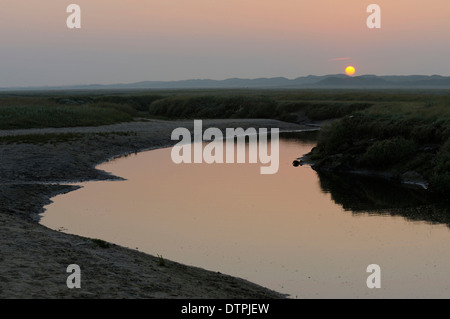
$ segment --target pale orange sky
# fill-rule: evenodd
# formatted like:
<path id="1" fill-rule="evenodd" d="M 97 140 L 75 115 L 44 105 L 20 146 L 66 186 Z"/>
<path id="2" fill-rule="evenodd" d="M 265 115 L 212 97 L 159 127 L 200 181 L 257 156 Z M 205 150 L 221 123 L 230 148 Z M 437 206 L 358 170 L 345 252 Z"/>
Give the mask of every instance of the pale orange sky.
<path id="1" fill-rule="evenodd" d="M 176 80 L 194 78 L 224 79 L 231 77 L 247 78 L 281 76 L 292 78 L 313 74 L 317 75 L 343 73 L 346 64 L 355 64 L 358 74 L 433 74 L 450 75 L 450 36 L 450 2 L 446 0 L 394 0 L 365 1 L 357 0 L 258 0 L 126 0 L 67 1 L 53 0 L 30 1 L 18 0 L 2 0 L 0 4 L 0 86 L 108 83 L 117 83 L 150 80 Z M 69 30 L 66 26 L 66 7 L 72 3 L 80 4 L 82 11 L 82 30 Z M 380 5 L 382 12 L 382 29 L 371 30 L 366 27 L 366 8 L 371 2 Z M 329 59 L 351 56 L 351 60 L 329 61 Z"/>

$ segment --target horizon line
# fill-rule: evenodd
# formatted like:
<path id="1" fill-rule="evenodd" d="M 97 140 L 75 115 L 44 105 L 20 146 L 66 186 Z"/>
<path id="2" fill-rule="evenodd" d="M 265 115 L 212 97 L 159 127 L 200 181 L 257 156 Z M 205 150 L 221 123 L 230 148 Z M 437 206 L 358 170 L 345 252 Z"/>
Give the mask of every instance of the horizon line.
<path id="1" fill-rule="evenodd" d="M 259 80 L 284 79 L 289 81 L 293 81 L 298 79 L 312 77 L 321 77 L 344 76 L 349 78 L 368 77 L 416 77 L 414 76 L 423 77 L 435 77 L 450 78 L 450 75 L 432 74 L 429 75 L 425 74 L 410 74 L 406 75 L 390 74 L 381 75 L 371 74 L 354 75 L 350 76 L 344 73 L 337 73 L 333 74 L 317 75 L 312 74 L 291 78 L 283 76 L 263 77 L 248 78 L 232 77 L 223 79 L 203 78 L 190 78 L 178 80 L 145 80 L 129 82 L 104 83 L 76 84 L 72 84 L 58 85 L 54 84 L 40 85 L 32 85 L 14 86 L 0 87 L 0 90 L 22 89 L 41 89 L 60 88 L 81 87 L 104 86 L 110 86 L 129 85 L 147 83 L 175 83 L 193 81 L 203 81 L 222 82 L 230 80 L 244 80 L 248 81 Z"/>

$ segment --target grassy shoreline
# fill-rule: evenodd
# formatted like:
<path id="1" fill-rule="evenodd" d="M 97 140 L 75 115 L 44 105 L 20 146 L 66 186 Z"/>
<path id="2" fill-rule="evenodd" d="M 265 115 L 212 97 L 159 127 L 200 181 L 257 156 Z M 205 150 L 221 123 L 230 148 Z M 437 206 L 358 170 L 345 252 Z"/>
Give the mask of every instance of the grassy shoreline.
<path id="1" fill-rule="evenodd" d="M 390 108 L 388 112 L 382 113 L 369 109 L 365 112 L 357 112 L 323 128 L 317 147 L 312 150 L 308 157 L 313 161 L 315 170 L 322 171 L 349 172 L 385 176 L 393 180 L 406 183 L 423 185 L 438 196 L 446 197 L 450 190 L 450 106 L 418 106 L 414 111 Z"/>

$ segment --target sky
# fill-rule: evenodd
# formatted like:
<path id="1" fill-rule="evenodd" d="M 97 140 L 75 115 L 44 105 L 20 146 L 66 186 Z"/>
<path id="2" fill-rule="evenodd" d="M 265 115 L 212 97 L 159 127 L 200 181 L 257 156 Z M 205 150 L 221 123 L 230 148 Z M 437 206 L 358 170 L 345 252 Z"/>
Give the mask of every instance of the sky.
<path id="1" fill-rule="evenodd" d="M 450 75 L 450 1 L 446 0 L 196 0 L 44 0 L 37 1 L 20 0 L 0 0 L 0 87 L 128 83 L 142 81 L 169 81 L 191 79 L 211 79 L 277 77 L 295 78 L 300 76 L 344 73 L 346 65 L 354 65 L 357 71 L 355 75 L 371 74 L 382 75 Z M 73 2 L 81 7 L 81 29 L 69 29 L 65 23 L 69 15 L 65 9 Z M 381 7 L 381 29 L 368 29 L 366 22 L 370 14 L 365 11 L 372 2 Z"/>

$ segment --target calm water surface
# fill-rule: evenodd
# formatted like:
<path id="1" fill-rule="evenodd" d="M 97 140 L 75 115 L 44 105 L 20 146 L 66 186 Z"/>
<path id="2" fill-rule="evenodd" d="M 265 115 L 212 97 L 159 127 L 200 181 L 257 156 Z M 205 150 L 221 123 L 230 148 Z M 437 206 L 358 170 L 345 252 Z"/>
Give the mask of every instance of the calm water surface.
<path id="1" fill-rule="evenodd" d="M 55 197 L 43 215 L 42 224 L 54 229 L 62 229 L 66 232 L 93 238 L 98 238 L 179 262 L 243 278 L 297 298 L 450 298 L 450 232 L 447 224 L 427 222 L 428 211 L 416 208 L 423 204 L 421 195 L 383 183 L 345 177 L 332 177 L 320 176 L 308 166 L 292 167 L 292 160 L 310 151 L 315 143 L 307 138 L 280 140 L 280 169 L 276 175 L 259 175 L 260 164 L 172 164 L 170 148 L 148 151 L 102 164 L 97 168 L 127 179 L 126 181 L 88 182 L 79 190 Z M 381 268 L 381 289 L 369 289 L 365 282 L 370 274 L 365 271 L 369 264 L 378 264 Z"/>

